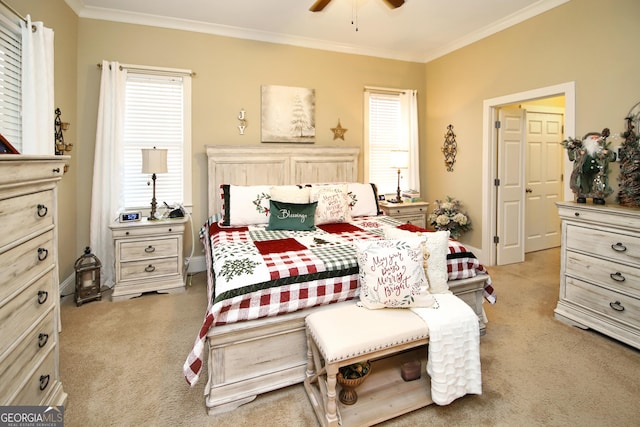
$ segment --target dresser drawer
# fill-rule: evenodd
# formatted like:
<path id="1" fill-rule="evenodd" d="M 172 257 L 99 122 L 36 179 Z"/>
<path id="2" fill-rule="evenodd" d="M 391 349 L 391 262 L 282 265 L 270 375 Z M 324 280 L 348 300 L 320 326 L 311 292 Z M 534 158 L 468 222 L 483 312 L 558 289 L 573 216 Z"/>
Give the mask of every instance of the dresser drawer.
<path id="1" fill-rule="evenodd" d="M 170 257 L 178 255 L 179 243 L 177 238 L 167 238 L 163 239 L 156 239 L 140 241 L 125 241 L 119 242 L 120 252 L 120 256 L 119 257 L 122 262 L 133 260 L 153 259 L 163 257 Z"/>
<path id="2" fill-rule="evenodd" d="M 53 328 L 54 324 L 52 310 L 48 315 L 39 323 L 7 354 L 0 361 L 0 395 L 5 399 L 12 395 L 16 392 L 25 376 L 36 366 L 40 363 L 52 347 L 56 346 Z M 5 405 L 9 402 L 4 402 L 0 400 L 0 405 Z"/>
<path id="3" fill-rule="evenodd" d="M 42 363 L 33 370 L 30 374 L 25 385 L 11 402 L 12 405 L 40 405 L 57 385 L 59 381 L 56 370 L 55 359 L 55 351 L 50 351 Z"/>
<path id="4" fill-rule="evenodd" d="M 566 300 L 584 307 L 593 311 L 600 315 L 603 315 L 637 329 L 640 324 L 640 300 L 599 287 L 574 278 L 566 277 Z"/>
<path id="5" fill-rule="evenodd" d="M 632 295 L 637 298 L 640 298 L 640 269 L 587 255 L 571 251 L 567 251 L 566 258 L 566 274 L 571 276 L 602 285 L 613 290 Z"/>
<path id="6" fill-rule="evenodd" d="M 172 257 L 174 258 L 157 259 L 146 261 L 136 261 L 121 263 L 120 270 L 120 280 L 124 281 L 144 279 L 150 279 L 168 275 L 173 275 L 180 274 L 177 257 Z"/>
<path id="7" fill-rule="evenodd" d="M 49 190 L 20 196 L 2 200 L 2 209 L 0 209 L 0 248 L 8 244 L 19 241 L 25 237 L 49 227 L 53 227 L 53 211 L 54 207 L 53 198 L 53 191 Z"/>
<path id="8" fill-rule="evenodd" d="M 640 238 L 634 235 L 621 232 L 605 231 L 600 229 L 590 228 L 568 224 L 566 228 L 566 245 L 567 249 L 572 249 L 593 254 L 600 257 L 610 258 L 617 262 L 631 263 L 640 266 Z"/>
<path id="9" fill-rule="evenodd" d="M 33 278 L 37 277 L 47 270 L 53 268 L 54 264 L 53 231 L 49 231 L 41 235 L 20 245 L 0 254 L 0 291 L 0 303 L 17 290 Z"/>
<path id="10" fill-rule="evenodd" d="M 3 346 L 7 343 L 13 343 L 38 319 L 45 316 L 48 312 L 52 310 L 56 302 L 57 293 L 54 293 L 52 283 L 52 272 L 45 275 L 30 285 L 22 292 L 14 298 L 7 301 L 0 308 L 0 342 Z M 0 351 L 4 351 L 5 347 Z"/>

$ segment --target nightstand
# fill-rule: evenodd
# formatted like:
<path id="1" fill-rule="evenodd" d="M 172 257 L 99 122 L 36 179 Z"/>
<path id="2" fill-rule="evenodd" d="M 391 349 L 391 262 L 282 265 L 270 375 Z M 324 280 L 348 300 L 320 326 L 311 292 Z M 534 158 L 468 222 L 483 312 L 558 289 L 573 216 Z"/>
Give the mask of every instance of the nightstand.
<path id="1" fill-rule="evenodd" d="M 138 296 L 145 292 L 156 291 L 160 293 L 172 293 L 184 291 L 185 287 L 185 275 L 183 259 L 183 235 L 187 218 L 178 218 L 150 221 L 145 218 L 140 221 L 123 223 L 115 222 L 110 226 L 115 249 L 115 283 L 112 296 L 113 302 Z"/>
<path id="2" fill-rule="evenodd" d="M 384 201 L 379 203 L 380 208 L 384 213 L 384 214 L 392 217 L 400 221 L 414 225 L 419 227 L 426 228 L 427 224 L 427 212 L 429 204 L 428 202 L 414 202 L 392 203 Z"/>

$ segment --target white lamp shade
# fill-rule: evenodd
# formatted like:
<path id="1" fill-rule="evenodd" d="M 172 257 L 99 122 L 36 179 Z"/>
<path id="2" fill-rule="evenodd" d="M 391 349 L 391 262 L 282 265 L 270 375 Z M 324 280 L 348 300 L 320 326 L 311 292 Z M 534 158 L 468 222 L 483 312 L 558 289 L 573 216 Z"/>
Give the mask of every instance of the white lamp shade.
<path id="1" fill-rule="evenodd" d="M 153 149 L 142 149 L 142 173 L 147 173 L 151 174 L 158 173 L 167 173 L 167 149 L 158 149 L 154 147 Z"/>
<path id="2" fill-rule="evenodd" d="M 390 167 L 397 169 L 404 169 L 408 168 L 408 150 L 392 150 L 390 158 Z"/>

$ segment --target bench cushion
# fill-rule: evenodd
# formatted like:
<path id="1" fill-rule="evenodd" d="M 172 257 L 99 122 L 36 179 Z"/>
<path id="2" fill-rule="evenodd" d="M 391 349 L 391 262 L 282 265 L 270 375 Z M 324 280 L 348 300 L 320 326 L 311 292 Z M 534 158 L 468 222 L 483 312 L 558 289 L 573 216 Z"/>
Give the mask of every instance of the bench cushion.
<path id="1" fill-rule="evenodd" d="M 352 302 L 335 306 L 309 315 L 306 319 L 307 329 L 327 363 L 332 363 L 345 359 L 425 338 L 429 336 L 427 325 L 418 315 L 407 309 L 397 309 L 387 308 L 375 310 L 371 310 Z"/>

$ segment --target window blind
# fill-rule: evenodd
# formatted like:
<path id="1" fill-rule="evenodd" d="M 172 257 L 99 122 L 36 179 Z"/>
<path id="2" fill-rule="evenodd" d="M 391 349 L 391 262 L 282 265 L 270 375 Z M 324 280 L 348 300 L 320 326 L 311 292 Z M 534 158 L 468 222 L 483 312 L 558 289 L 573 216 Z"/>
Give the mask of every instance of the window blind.
<path id="1" fill-rule="evenodd" d="M 397 188 L 397 169 L 390 167 L 391 151 L 401 148 L 402 129 L 401 112 L 401 105 L 399 97 L 395 95 L 386 94 L 368 93 L 368 179 L 377 185 L 380 194 L 395 193 Z"/>
<path id="2" fill-rule="evenodd" d="M 0 132 L 18 151 L 22 151 L 21 110 L 22 99 L 21 90 L 21 32 L 18 18 L 4 7 L 0 7 Z"/>
<path id="3" fill-rule="evenodd" d="M 125 206 L 129 209 L 139 209 L 148 208 L 152 197 L 151 176 L 142 172 L 142 148 L 158 148 L 167 149 L 167 173 L 156 174 L 156 198 L 160 207 L 164 201 L 169 204 L 178 203 L 184 204 L 184 166 L 185 126 L 184 77 L 176 76 L 141 74 L 129 72 L 127 77 L 125 98 L 124 151 L 123 185 Z"/>

